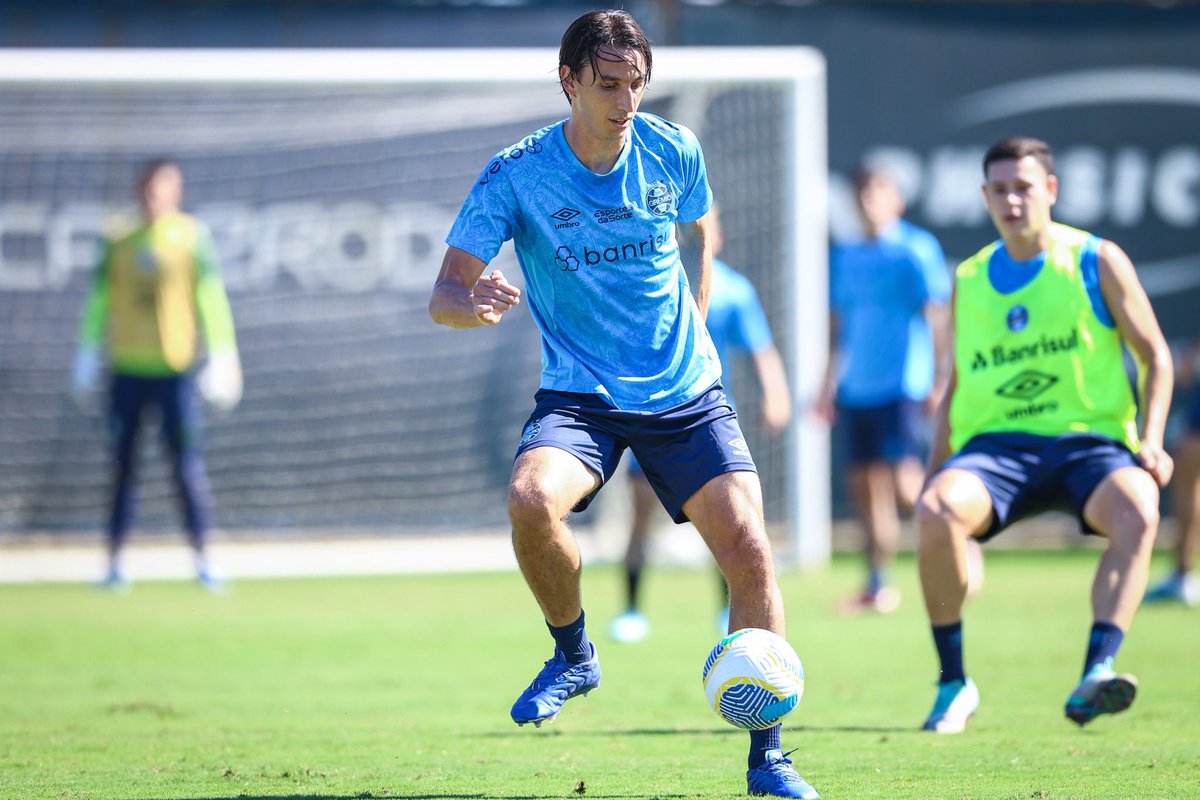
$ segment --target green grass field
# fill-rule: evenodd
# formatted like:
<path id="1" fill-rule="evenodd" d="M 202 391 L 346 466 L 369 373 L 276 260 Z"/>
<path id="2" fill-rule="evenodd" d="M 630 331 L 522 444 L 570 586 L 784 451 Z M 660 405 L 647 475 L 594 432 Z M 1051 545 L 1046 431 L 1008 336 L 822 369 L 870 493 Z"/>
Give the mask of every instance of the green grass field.
<path id="1" fill-rule="evenodd" d="M 663 798 L 743 796 L 746 736 L 721 722 L 707 706 L 698 679 L 703 660 L 714 641 L 715 578 L 704 570 L 659 570 L 647 575 L 645 606 L 655 630 L 643 644 L 620 646 L 605 640 L 606 623 L 618 607 L 620 576 L 607 565 L 585 571 L 585 600 L 604 669 L 603 686 L 589 697 L 572 700 L 553 726 L 516 728 L 507 708 L 549 653 L 549 638 L 518 573 L 240 582 L 227 596 L 210 596 L 189 583 L 142 583 L 128 596 L 109 596 L 79 585 L 0 586 L 0 796 L 7 798 L 430 798 Z M 1089 622 L 1087 591 L 1097 553 L 1079 552 L 989 552 L 986 590 L 966 610 L 967 663 L 984 699 L 979 715 L 965 734 L 941 738 L 916 731 L 934 696 L 935 663 L 910 558 L 896 570 L 906 600 L 896 615 L 845 620 L 831 612 L 837 600 L 857 585 L 859 562 L 842 556 L 826 572 L 781 574 L 789 615 L 789 636 L 807 666 L 807 694 L 785 727 L 784 740 L 803 775 L 828 799 L 1197 798 L 1200 790 L 1200 612 L 1175 607 L 1142 609 L 1118 665 L 1140 676 L 1141 693 L 1130 711 L 1079 729 L 1062 717 L 1061 706 L 1079 674 Z"/>

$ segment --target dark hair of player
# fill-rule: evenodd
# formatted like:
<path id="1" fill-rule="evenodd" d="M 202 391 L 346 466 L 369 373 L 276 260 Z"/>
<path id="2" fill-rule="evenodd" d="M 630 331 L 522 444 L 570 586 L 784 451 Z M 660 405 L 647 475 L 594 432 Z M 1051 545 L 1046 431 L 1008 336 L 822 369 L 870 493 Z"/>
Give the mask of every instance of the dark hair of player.
<path id="1" fill-rule="evenodd" d="M 139 172 L 139 185 L 143 186 L 157 173 L 161 170 L 168 168 L 180 169 L 178 164 L 174 159 L 165 157 L 156 157 L 145 161 L 141 166 Z"/>
<path id="2" fill-rule="evenodd" d="M 1044 168 L 1048 176 L 1055 173 L 1053 154 L 1049 145 L 1045 142 L 1036 138 L 1015 136 L 1002 139 L 991 146 L 985 155 L 983 161 L 983 168 L 985 179 L 989 165 L 994 162 L 1006 160 L 1017 160 L 1029 156 L 1035 158 Z"/>
<path id="3" fill-rule="evenodd" d="M 640 53 L 643 57 L 645 66 L 643 81 L 649 83 L 652 64 L 651 45 L 643 30 L 630 14 L 623 10 L 590 11 L 576 19 L 565 32 L 561 41 L 559 55 L 559 66 L 567 66 L 572 77 L 579 79 L 583 68 L 587 64 L 591 66 L 594 74 L 599 74 L 599 60 L 613 60 L 600 53 L 602 49 Z M 571 99 L 564 89 L 564 93 L 570 103 Z"/>

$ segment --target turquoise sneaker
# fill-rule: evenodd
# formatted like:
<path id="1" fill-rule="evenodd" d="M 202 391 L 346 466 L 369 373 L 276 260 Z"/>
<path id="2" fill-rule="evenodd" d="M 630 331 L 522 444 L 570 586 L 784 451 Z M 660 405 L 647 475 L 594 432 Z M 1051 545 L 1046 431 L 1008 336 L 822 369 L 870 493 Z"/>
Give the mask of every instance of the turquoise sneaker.
<path id="1" fill-rule="evenodd" d="M 1091 668 L 1069 696 L 1064 709 L 1064 715 L 1082 727 L 1101 714 L 1114 714 L 1128 709 L 1137 695 L 1137 678 L 1130 674 L 1116 674 L 1112 668 L 1112 659 L 1109 658 Z"/>
<path id="2" fill-rule="evenodd" d="M 530 685 L 517 699 L 511 709 L 511 718 L 520 726 L 531 722 L 538 728 L 544 721 L 553 721 L 567 700 L 577 695 L 586 695 L 600 684 L 601 671 L 594 643 L 589 661 L 578 664 L 570 664 L 556 647 L 553 657 L 548 660 Z"/>
<path id="3" fill-rule="evenodd" d="M 1200 581 L 1194 573 L 1186 573 L 1174 572 L 1152 586 L 1147 591 L 1144 597 L 1144 603 L 1181 603 L 1186 606 L 1193 607 L 1200 604 Z"/>
<path id="4" fill-rule="evenodd" d="M 751 796 L 768 796 L 798 798 L 805 800 L 816 800 L 819 796 L 818 792 L 799 775 L 792 765 L 792 761 L 787 757 L 792 751 L 784 753 L 779 750 L 771 750 L 766 753 L 765 763 L 747 771 L 747 793 Z"/>
<path id="5" fill-rule="evenodd" d="M 923 726 L 922 730 L 945 734 L 961 733 L 979 708 L 979 694 L 976 686 L 971 678 L 940 683 L 934 705 Z"/>

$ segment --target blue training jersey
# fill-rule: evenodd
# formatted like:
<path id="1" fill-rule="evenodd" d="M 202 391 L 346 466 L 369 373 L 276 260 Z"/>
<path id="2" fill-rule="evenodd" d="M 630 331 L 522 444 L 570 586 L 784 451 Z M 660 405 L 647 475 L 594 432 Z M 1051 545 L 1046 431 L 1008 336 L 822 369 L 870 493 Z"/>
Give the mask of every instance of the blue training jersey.
<path id="1" fill-rule="evenodd" d="M 757 292 L 750 280 L 722 261 L 714 258 L 709 310 L 706 319 L 706 325 L 724 370 L 730 363 L 734 353 L 756 354 L 773 345 L 772 334 Z"/>
<path id="2" fill-rule="evenodd" d="M 838 345 L 842 360 L 838 389 L 839 401 L 846 406 L 859 407 L 878 405 L 903 398 L 923 400 L 932 388 L 935 367 L 932 334 L 923 313 L 926 303 L 946 304 L 950 295 L 950 281 L 942 249 L 933 234 L 900 219 L 877 238 L 849 241 L 833 249 L 830 265 L 831 308 L 840 320 Z"/>
<path id="3" fill-rule="evenodd" d="M 692 295 L 675 236 L 675 223 L 696 221 L 708 211 L 712 200 L 701 148 L 692 132 L 649 114 L 636 114 L 623 151 L 609 173 L 600 176 L 582 165 L 567 143 L 562 121 L 534 133 L 494 157 L 471 190 L 445 242 L 490 263 L 506 240 L 512 239 L 525 279 L 525 295 L 542 338 L 542 387 L 561 391 L 597 394 L 618 409 L 651 412 L 664 410 L 696 397 L 720 378 L 720 363 Z"/>

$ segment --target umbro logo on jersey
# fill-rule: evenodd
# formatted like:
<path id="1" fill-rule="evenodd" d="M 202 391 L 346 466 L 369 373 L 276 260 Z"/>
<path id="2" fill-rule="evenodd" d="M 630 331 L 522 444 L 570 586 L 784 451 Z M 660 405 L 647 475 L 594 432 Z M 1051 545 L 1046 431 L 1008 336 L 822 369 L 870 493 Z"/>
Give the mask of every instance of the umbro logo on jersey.
<path id="1" fill-rule="evenodd" d="M 996 389 L 996 394 L 1006 398 L 1027 402 L 1032 400 L 1045 392 L 1059 380 L 1056 376 L 1034 370 L 1024 370 Z"/>
<path id="2" fill-rule="evenodd" d="M 556 220 L 555 229 L 574 228 L 579 227 L 581 223 L 576 219 L 582 212 L 576 209 L 568 207 L 563 207 L 551 214 L 550 217 Z"/>

